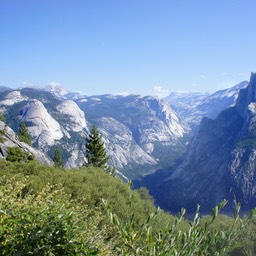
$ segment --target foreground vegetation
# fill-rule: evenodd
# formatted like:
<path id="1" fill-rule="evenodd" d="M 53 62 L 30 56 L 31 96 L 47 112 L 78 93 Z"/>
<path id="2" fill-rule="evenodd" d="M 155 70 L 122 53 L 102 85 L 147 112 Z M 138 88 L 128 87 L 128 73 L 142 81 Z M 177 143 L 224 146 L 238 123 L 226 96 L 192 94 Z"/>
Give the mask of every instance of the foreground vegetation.
<path id="1" fill-rule="evenodd" d="M 233 218 L 219 215 L 221 208 L 225 206 L 225 201 L 215 208 L 212 215 L 200 218 L 199 209 L 193 221 L 184 220 L 185 210 L 179 216 L 174 217 L 154 207 L 152 199 L 144 188 L 134 192 L 130 189 L 129 185 L 99 169 L 93 167 L 69 170 L 40 165 L 35 161 L 24 163 L 11 162 L 0 160 L 0 255 L 156 255 L 256 255 L 256 217 L 252 215 L 241 219 L 236 211 Z"/>

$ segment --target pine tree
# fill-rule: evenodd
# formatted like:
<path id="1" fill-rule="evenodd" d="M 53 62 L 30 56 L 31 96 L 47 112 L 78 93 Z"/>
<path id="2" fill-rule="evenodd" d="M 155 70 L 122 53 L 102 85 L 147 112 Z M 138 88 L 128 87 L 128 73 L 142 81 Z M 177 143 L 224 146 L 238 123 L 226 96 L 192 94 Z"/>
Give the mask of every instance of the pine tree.
<path id="1" fill-rule="evenodd" d="M 56 147 L 54 154 L 54 159 L 53 157 L 54 165 L 56 168 L 63 168 L 64 165 L 61 152 L 59 148 L 60 147 Z"/>
<path id="2" fill-rule="evenodd" d="M 16 162 L 21 162 L 29 160 L 33 160 L 34 158 L 34 156 L 29 154 L 30 153 L 26 152 L 20 148 L 18 147 L 8 147 L 8 154 L 6 158 L 7 161 Z"/>
<path id="3" fill-rule="evenodd" d="M 30 146 L 32 146 L 32 143 L 30 135 L 27 128 L 26 124 L 22 121 L 20 129 L 18 133 L 18 137 L 20 141 L 22 141 L 26 143 Z"/>
<path id="4" fill-rule="evenodd" d="M 86 165 L 88 166 L 92 166 L 101 168 L 108 171 L 109 167 L 107 164 L 107 163 L 109 159 L 109 156 L 107 156 L 103 141 L 102 142 L 102 137 L 95 126 L 94 125 L 87 139 L 86 140 L 86 154 L 88 162 Z"/>

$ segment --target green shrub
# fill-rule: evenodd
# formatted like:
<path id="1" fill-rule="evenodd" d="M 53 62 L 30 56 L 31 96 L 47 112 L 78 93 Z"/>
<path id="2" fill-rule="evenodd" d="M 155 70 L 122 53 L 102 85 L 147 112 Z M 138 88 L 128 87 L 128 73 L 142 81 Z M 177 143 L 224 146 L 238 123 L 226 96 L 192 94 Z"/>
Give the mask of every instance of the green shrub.
<path id="1" fill-rule="evenodd" d="M 199 209 L 193 221 L 187 221 L 184 217 L 185 211 L 179 216 L 175 217 L 156 209 L 146 189 L 139 189 L 139 191 L 132 191 L 128 185 L 97 168 L 86 168 L 67 170 L 42 165 L 35 161 L 25 162 L 10 162 L 0 159 L 0 255 L 90 255 L 96 254 L 105 255 L 152 255 L 185 255 L 232 255 L 236 256 L 255 255 L 256 234 L 256 221 L 253 215 L 241 219 L 236 211 L 234 218 L 218 214 L 225 202 L 214 209 L 212 216 L 200 218 Z M 103 207 L 102 198 L 108 201 L 107 207 Z M 69 239 L 76 242 L 70 244 Z M 55 184 L 62 184 L 60 187 Z M 25 254 L 25 250 L 30 253 Z"/>
<path id="2" fill-rule="evenodd" d="M 2 130 L 0 130 L 0 143 L 3 143 L 5 140 L 3 136 L 5 135 L 5 128 Z M 2 121 L 1 118 L 1 113 L 0 116 L 0 121 Z"/>
<path id="3" fill-rule="evenodd" d="M 28 152 L 26 152 L 20 148 L 18 147 L 8 147 L 8 154 L 6 158 L 7 161 L 16 162 L 20 162 L 24 161 L 31 160 L 33 159 L 33 155 L 32 157 Z"/>
<path id="4" fill-rule="evenodd" d="M 18 137 L 20 141 L 22 141 L 26 143 L 30 146 L 32 146 L 32 143 L 30 135 L 27 128 L 26 124 L 22 121 L 21 124 L 20 129 L 18 133 Z"/>
<path id="5" fill-rule="evenodd" d="M 238 216 L 239 206 L 235 212 L 232 224 L 227 227 L 225 231 L 217 229 L 216 230 L 215 221 L 220 211 L 225 205 L 227 201 L 224 201 L 213 209 L 212 216 L 211 218 L 205 219 L 203 224 L 199 214 L 199 205 L 195 215 L 194 220 L 187 223 L 187 227 L 182 226 L 184 223 L 185 210 L 183 209 L 181 214 L 177 216 L 175 222 L 167 227 L 158 231 L 155 230 L 152 225 L 152 221 L 158 214 L 159 210 L 149 216 L 148 220 L 143 225 L 139 226 L 135 223 L 132 217 L 129 222 L 124 222 L 118 218 L 118 216 L 111 211 L 106 202 L 105 203 L 107 211 L 112 223 L 115 225 L 121 237 L 121 242 L 115 248 L 119 255 L 131 255 L 167 256 L 185 256 L 189 255 L 216 256 L 224 255 L 238 246 L 236 239 L 237 236 L 244 226 L 242 219 Z"/>
<path id="6" fill-rule="evenodd" d="M 54 153 L 54 157 L 53 159 L 54 163 L 54 167 L 61 168 L 65 167 L 64 166 L 63 159 L 62 160 L 62 155 L 61 151 L 59 147 L 56 147 Z"/>
<path id="7" fill-rule="evenodd" d="M 0 254 L 3 255 L 96 255 L 100 250 L 89 241 L 93 235 L 93 229 L 88 226 L 85 220 L 89 220 L 90 211 L 84 207 L 83 208 L 75 207 L 69 200 L 68 196 L 64 193 L 62 188 L 58 188 L 48 185 L 36 194 L 28 194 L 26 185 L 27 180 L 23 178 L 20 181 L 16 178 L 10 180 L 5 184 L 0 187 Z M 98 221 L 96 213 L 94 218 L 90 220 L 90 225 Z"/>

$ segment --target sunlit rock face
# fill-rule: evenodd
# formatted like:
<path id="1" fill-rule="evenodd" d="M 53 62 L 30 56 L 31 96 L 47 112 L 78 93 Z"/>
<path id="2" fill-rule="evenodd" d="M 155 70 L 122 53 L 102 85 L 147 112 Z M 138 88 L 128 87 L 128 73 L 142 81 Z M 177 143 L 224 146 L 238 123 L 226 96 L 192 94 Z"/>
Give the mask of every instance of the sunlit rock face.
<path id="1" fill-rule="evenodd" d="M 70 100 L 64 100 L 61 104 L 57 106 L 58 111 L 63 114 L 68 116 L 70 119 L 70 123 L 62 124 L 65 126 L 66 130 L 70 131 L 71 130 L 77 132 L 82 132 L 84 129 L 88 131 L 88 128 L 87 123 L 85 118 L 85 114 L 78 106 L 74 101 Z"/>
<path id="2" fill-rule="evenodd" d="M 43 104 L 43 103 L 37 100 L 30 100 L 27 104 L 22 107 L 19 112 L 19 118 L 24 121 L 31 123 L 32 125 L 28 127 L 29 132 L 33 140 L 33 142 L 37 142 L 39 149 L 43 149 L 46 146 L 52 146 L 55 142 L 55 141 L 59 140 L 63 137 L 63 133 L 60 125 L 49 113 Z"/>

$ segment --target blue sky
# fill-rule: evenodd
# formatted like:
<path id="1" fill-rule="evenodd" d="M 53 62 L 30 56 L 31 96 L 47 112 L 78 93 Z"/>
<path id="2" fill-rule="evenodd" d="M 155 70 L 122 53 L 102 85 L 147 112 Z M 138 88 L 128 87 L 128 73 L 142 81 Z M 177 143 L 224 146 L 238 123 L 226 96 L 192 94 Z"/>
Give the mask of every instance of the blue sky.
<path id="1" fill-rule="evenodd" d="M 226 88 L 245 80 L 249 80 L 250 73 L 256 70 L 256 1 L 252 0 L 144 0 L 0 0 L 0 86 L 18 87 L 26 85 L 43 86 L 52 83 L 57 83 L 72 91 L 79 91 L 87 95 L 111 93 L 133 93 L 159 95 L 165 95 L 172 91 L 208 91 L 212 92 L 222 88 Z"/>

